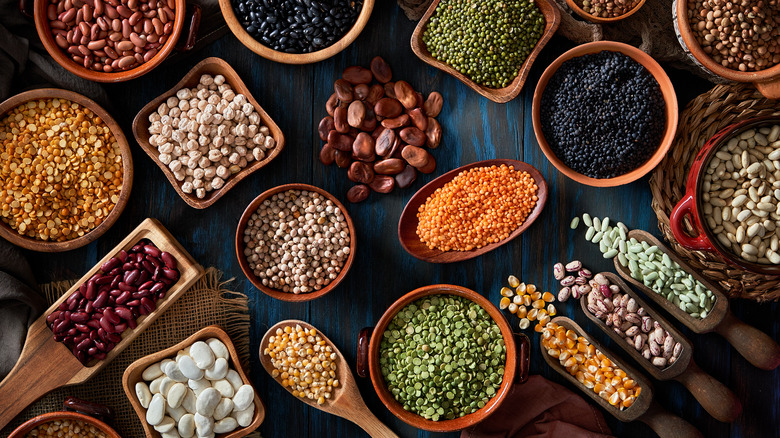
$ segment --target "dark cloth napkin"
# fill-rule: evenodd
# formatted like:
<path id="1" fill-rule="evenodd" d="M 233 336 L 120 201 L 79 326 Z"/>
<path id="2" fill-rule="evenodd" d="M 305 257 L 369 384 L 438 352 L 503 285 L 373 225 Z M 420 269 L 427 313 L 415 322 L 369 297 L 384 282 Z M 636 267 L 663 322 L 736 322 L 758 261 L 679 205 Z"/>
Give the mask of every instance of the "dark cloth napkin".
<path id="1" fill-rule="evenodd" d="M 611 432 L 599 410 L 571 391 L 538 375 L 531 375 L 526 383 L 513 385 L 508 395 L 497 411 L 477 425 L 462 431 L 461 438 L 514 438 L 573 437 L 603 438 L 612 437 Z"/>
<path id="2" fill-rule="evenodd" d="M 7 241 L 0 239 L 0 381 L 4 378 L 17 362 L 25 340 L 28 326 L 39 316 L 46 306 L 45 300 L 38 290 L 29 265 L 19 249 Z"/>

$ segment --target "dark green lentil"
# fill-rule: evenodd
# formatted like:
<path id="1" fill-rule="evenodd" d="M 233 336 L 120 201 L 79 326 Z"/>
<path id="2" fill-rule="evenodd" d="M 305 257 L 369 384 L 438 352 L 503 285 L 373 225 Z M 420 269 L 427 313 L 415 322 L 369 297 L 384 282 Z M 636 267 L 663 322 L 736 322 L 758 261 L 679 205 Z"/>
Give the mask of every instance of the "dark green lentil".
<path id="1" fill-rule="evenodd" d="M 429 21 L 423 35 L 423 40 L 428 50 L 434 58 L 451 66 L 475 82 L 487 87 L 498 88 L 507 87 L 518 74 L 523 63 L 541 37 L 545 27 L 544 16 L 532 0 L 441 0 Z"/>
<path id="2" fill-rule="evenodd" d="M 472 413 L 481 408 L 496 394 L 502 383 L 506 358 L 506 348 L 498 325 L 480 305 L 468 299 L 453 295 L 432 295 L 413 302 L 398 312 L 384 332 L 380 347 L 380 365 L 382 374 L 389 390 L 404 409 L 434 421 L 453 419 Z"/>

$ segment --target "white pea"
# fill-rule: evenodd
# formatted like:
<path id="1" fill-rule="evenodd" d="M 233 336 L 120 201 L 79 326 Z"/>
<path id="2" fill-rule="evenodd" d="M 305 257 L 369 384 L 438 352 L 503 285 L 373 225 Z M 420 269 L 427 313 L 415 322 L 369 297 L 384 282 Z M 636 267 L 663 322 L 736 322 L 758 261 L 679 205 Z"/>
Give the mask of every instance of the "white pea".
<path id="1" fill-rule="evenodd" d="M 179 407 L 183 401 L 188 389 L 183 383 L 175 383 L 169 390 L 166 397 L 168 405 L 173 408 Z"/>
<path id="2" fill-rule="evenodd" d="M 158 377 L 152 381 L 149 385 L 149 389 L 152 394 L 160 393 L 160 389 L 159 389 L 163 379 L 168 377 L 160 375 L 162 376 Z"/>
<path id="3" fill-rule="evenodd" d="M 236 429 L 238 426 L 237 420 L 232 417 L 227 417 L 223 419 L 216 422 L 213 429 L 213 433 L 225 433 L 230 432 Z"/>
<path id="4" fill-rule="evenodd" d="M 192 358 L 188 355 L 183 355 L 177 359 L 177 364 L 182 374 L 189 379 L 193 380 L 197 380 L 202 379 L 204 375 L 204 371 L 198 367 Z"/>
<path id="5" fill-rule="evenodd" d="M 165 398 L 159 393 L 154 395 L 150 403 L 146 413 L 146 419 L 147 423 L 153 426 L 158 424 L 162 421 L 165 414 Z"/>
<path id="6" fill-rule="evenodd" d="M 188 413 L 196 413 L 196 404 L 197 396 L 193 390 L 189 389 L 186 393 L 181 405 L 181 407 L 185 409 Z"/>
<path id="7" fill-rule="evenodd" d="M 176 362 L 172 362 L 167 365 L 165 370 L 165 374 L 172 380 L 176 382 L 187 382 L 188 377 L 183 374 L 179 368 Z"/>
<path id="8" fill-rule="evenodd" d="M 153 425 L 155 430 L 161 433 L 169 432 L 174 429 L 176 424 L 173 418 L 169 417 L 170 416 L 165 416 L 157 425 Z"/>
<path id="9" fill-rule="evenodd" d="M 234 409 L 233 415 L 239 425 L 240 426 L 245 427 L 249 426 L 252 422 L 254 415 L 254 411 L 255 407 L 252 403 L 247 409 L 240 411 L 235 411 Z"/>
<path id="10" fill-rule="evenodd" d="M 204 437 L 209 435 L 214 432 L 214 423 L 213 419 L 209 416 L 204 416 L 199 413 L 194 414 L 194 420 L 196 428 L 197 435 L 200 437 Z"/>
<path id="11" fill-rule="evenodd" d="M 226 378 L 230 383 L 236 391 L 241 387 L 244 383 L 237 371 L 230 369 L 227 373 Z"/>
<path id="12" fill-rule="evenodd" d="M 225 378 L 228 372 L 228 363 L 226 359 L 222 357 L 218 357 L 211 368 L 205 370 L 205 375 L 206 379 L 211 380 L 220 380 Z"/>
<path id="13" fill-rule="evenodd" d="M 236 391 L 230 383 L 230 382 L 225 379 L 214 381 L 212 383 L 213 388 L 221 394 L 221 396 L 231 398 L 233 397 Z"/>
<path id="14" fill-rule="evenodd" d="M 171 417 L 178 423 L 182 416 L 183 416 L 188 413 L 185 409 L 181 406 L 175 408 L 169 407 L 171 406 L 166 406 L 166 413 Z"/>
<path id="15" fill-rule="evenodd" d="M 229 415 L 234 409 L 234 405 L 233 401 L 229 398 L 225 398 L 223 397 L 215 409 L 213 417 L 217 421 L 222 419 Z"/>
<path id="16" fill-rule="evenodd" d="M 168 377 L 163 377 L 159 387 L 160 394 L 161 394 L 166 397 L 168 392 L 173 385 L 178 382 L 174 381 Z"/>
<path id="17" fill-rule="evenodd" d="M 152 395 L 148 387 L 145 383 L 141 382 L 136 382 L 135 389 L 140 405 L 145 408 L 148 408 L 152 398 Z"/>
<path id="18" fill-rule="evenodd" d="M 142 374 L 142 378 L 147 381 L 151 381 L 157 378 L 163 374 L 163 371 L 161 370 L 160 363 L 156 363 L 151 365 L 144 370 Z"/>
<path id="19" fill-rule="evenodd" d="M 190 438 L 195 434 L 195 429 L 194 414 L 189 413 L 182 416 L 178 423 L 178 431 L 182 438 Z"/>
<path id="20" fill-rule="evenodd" d="M 196 341 L 190 348 L 190 355 L 195 363 L 199 368 L 204 370 L 211 367 L 213 365 L 215 358 L 212 350 L 205 342 L 201 341 Z"/>
<path id="21" fill-rule="evenodd" d="M 213 414 L 216 407 L 219 403 L 221 399 L 221 394 L 215 388 L 205 388 L 197 398 L 196 403 L 196 412 L 201 415 L 211 417 Z"/>
<path id="22" fill-rule="evenodd" d="M 254 398 L 254 390 L 252 386 L 245 384 L 238 389 L 233 397 L 233 402 L 236 410 L 244 410 L 253 402 Z"/>
<path id="23" fill-rule="evenodd" d="M 215 357 L 229 359 L 229 354 L 228 350 L 226 346 L 223 342 L 216 338 L 211 338 L 206 341 L 207 345 L 211 348 L 213 353 Z"/>

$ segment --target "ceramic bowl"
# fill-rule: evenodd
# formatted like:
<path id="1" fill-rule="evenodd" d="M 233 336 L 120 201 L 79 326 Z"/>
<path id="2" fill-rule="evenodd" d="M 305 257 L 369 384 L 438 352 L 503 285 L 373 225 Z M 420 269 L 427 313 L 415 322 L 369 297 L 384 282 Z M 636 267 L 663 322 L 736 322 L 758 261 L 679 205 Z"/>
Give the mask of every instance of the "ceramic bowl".
<path id="1" fill-rule="evenodd" d="M 69 100 L 87 108 L 97 115 L 109 128 L 118 143 L 122 158 L 123 172 L 123 180 L 118 201 L 111 211 L 99 225 L 81 237 L 61 242 L 45 241 L 24 236 L 15 231 L 3 221 L 0 221 L 0 236 L 18 246 L 31 250 L 41 252 L 60 252 L 75 249 L 89 244 L 105 233 L 116 221 L 124 210 L 131 192 L 133 181 L 133 160 L 129 144 L 121 128 L 107 112 L 95 102 L 84 96 L 68 90 L 48 88 L 27 91 L 13 96 L 0 104 L 0 119 L 4 118 L 6 113 L 26 102 L 33 100 L 56 98 Z"/>
<path id="2" fill-rule="evenodd" d="M 664 157 L 670 148 L 676 132 L 678 120 L 678 107 L 676 95 L 671 82 L 661 66 L 649 55 L 634 47 L 626 44 L 612 41 L 597 41 L 578 46 L 566 52 L 554 61 L 543 73 L 538 83 L 533 97 L 532 114 L 533 127 L 539 147 L 547 158 L 560 172 L 577 182 L 594 187 L 609 187 L 623 185 L 635 181 L 649 173 Z M 565 61 L 588 54 L 598 53 L 602 51 L 609 51 L 618 52 L 628 56 L 643 66 L 649 71 L 659 84 L 665 104 L 666 125 L 662 139 L 654 154 L 643 164 L 637 168 L 625 174 L 615 177 L 602 179 L 589 177 L 577 172 L 564 164 L 553 152 L 542 131 L 541 114 L 541 99 L 548 82 Z"/>
<path id="3" fill-rule="evenodd" d="M 26 438 L 30 432 L 38 426 L 45 423 L 68 420 L 73 421 L 82 421 L 93 426 L 105 434 L 109 438 L 121 438 L 121 436 L 112 428 L 105 423 L 88 415 L 77 412 L 61 411 L 56 411 L 39 415 L 27 421 L 14 430 L 7 438 Z"/>
<path id="4" fill-rule="evenodd" d="M 296 183 L 277 186 L 262 193 L 249 204 L 240 218 L 236 233 L 236 253 L 240 267 L 245 275 L 254 286 L 270 297 L 284 301 L 299 302 L 312 300 L 328 293 L 338 286 L 347 274 L 355 258 L 356 246 L 356 231 L 352 220 L 344 206 L 335 196 L 320 188 L 307 184 Z M 296 294 L 289 292 L 285 292 L 265 286 L 261 282 L 253 273 L 244 254 L 245 245 L 243 239 L 245 229 L 250 218 L 264 201 L 276 194 L 290 190 L 301 190 L 315 192 L 328 199 L 344 214 L 350 234 L 350 253 L 337 277 L 324 287 L 314 292 Z"/>
<path id="5" fill-rule="evenodd" d="M 646 0 L 640 0 L 638 4 L 628 12 L 620 16 L 607 18 L 594 16 L 582 9 L 582 0 L 566 0 L 567 5 L 579 16 L 591 22 L 601 24 L 609 24 L 617 22 L 627 18 L 635 13 L 645 4 Z"/>

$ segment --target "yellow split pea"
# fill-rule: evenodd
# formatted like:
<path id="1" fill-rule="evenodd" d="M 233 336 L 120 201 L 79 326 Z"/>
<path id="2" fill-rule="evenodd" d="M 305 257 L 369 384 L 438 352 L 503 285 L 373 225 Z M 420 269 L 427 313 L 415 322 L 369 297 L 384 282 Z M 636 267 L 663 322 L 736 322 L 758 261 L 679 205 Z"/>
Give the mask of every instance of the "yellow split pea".
<path id="1" fill-rule="evenodd" d="M 538 187 L 533 178 L 528 172 L 515 170 L 513 166 L 478 167 L 461 172 L 454 179 L 435 191 L 418 210 L 418 219 L 417 236 L 431 249 L 438 249 L 442 251 L 470 251 L 505 239 L 524 222 L 536 204 Z"/>
<path id="2" fill-rule="evenodd" d="M 44 241 L 67 241 L 82 236 L 102 223 L 118 202 L 123 178 L 122 158 L 118 143 L 107 125 L 89 109 L 68 100 L 55 98 L 29 101 L 11 110 L 0 122 L 0 218 L 21 235 Z"/>

